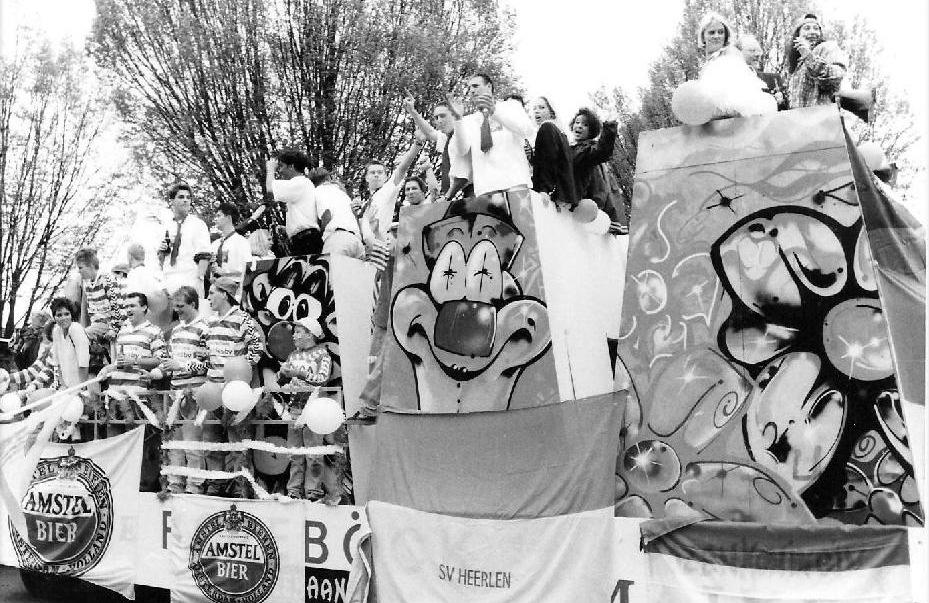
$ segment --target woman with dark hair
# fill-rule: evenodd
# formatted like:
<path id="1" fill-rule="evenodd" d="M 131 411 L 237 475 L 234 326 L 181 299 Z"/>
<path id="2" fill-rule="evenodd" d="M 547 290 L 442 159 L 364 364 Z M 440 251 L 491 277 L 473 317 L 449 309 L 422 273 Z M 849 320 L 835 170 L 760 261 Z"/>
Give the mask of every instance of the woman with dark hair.
<path id="1" fill-rule="evenodd" d="M 628 215 L 623 197 L 607 164 L 612 156 L 617 136 L 617 121 L 610 119 L 603 123 L 592 109 L 584 107 L 577 111 L 569 126 L 576 140 L 571 147 L 572 155 L 573 174 L 577 199 L 592 199 L 600 210 L 604 211 L 612 222 L 619 222 L 628 227 Z"/>
<path id="2" fill-rule="evenodd" d="M 549 194 L 553 201 L 576 205 L 578 201 L 573 175 L 570 147 L 567 137 L 556 123 L 556 114 L 547 98 L 542 95 L 532 101 L 529 113 L 537 128 L 532 155 L 530 161 L 532 168 L 532 190 Z"/>
<path id="3" fill-rule="evenodd" d="M 90 358 L 89 351 L 89 341 L 83 327 L 73 320 L 77 317 L 77 310 L 75 305 L 70 299 L 60 297 L 52 300 L 51 305 L 51 310 L 55 325 L 52 330 L 52 352 L 53 362 L 57 365 L 60 378 L 60 385 L 65 388 L 75 386 L 88 379 Z"/>
<path id="4" fill-rule="evenodd" d="M 791 109 L 832 103 L 845 75 L 848 61 L 847 57 L 836 42 L 824 40 L 819 19 L 815 14 L 806 13 L 795 28 L 785 50 L 788 70 L 788 102 Z"/>

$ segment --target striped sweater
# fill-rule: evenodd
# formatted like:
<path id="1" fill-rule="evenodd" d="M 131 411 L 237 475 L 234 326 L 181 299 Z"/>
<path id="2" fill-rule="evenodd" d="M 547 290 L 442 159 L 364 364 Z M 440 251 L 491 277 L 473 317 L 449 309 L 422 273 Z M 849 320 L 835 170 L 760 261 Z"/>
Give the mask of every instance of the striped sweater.
<path id="1" fill-rule="evenodd" d="M 224 316 L 209 318 L 208 323 L 207 345 L 209 352 L 207 375 L 208 380 L 214 382 L 220 382 L 224 381 L 223 370 L 227 358 L 235 356 L 244 356 L 253 367 L 258 363 L 263 349 L 262 339 L 258 332 L 259 328 L 254 319 L 238 306 L 233 306 Z"/>
<path id="2" fill-rule="evenodd" d="M 177 360 L 184 368 L 171 374 L 171 388 L 176 389 L 193 388 L 203 383 L 206 379 L 207 361 L 209 354 L 207 342 L 208 325 L 202 317 L 198 316 L 188 323 L 182 321 L 172 330 L 168 344 L 168 356 L 172 359 Z"/>
<path id="3" fill-rule="evenodd" d="M 161 329 L 146 319 L 137 326 L 129 322 L 125 323 L 118 333 L 116 341 L 117 357 L 121 354 L 125 358 L 136 363 L 135 367 L 118 369 L 110 374 L 110 387 L 140 387 L 141 372 L 137 365 L 137 361 L 143 358 L 164 358 L 166 349 L 165 343 Z"/>
<path id="4" fill-rule="evenodd" d="M 124 293 L 122 283 L 110 274 L 100 273 L 93 281 L 83 281 L 84 292 L 87 303 L 89 324 L 102 323 L 110 330 L 118 333 L 127 317 L 123 304 Z"/>
<path id="5" fill-rule="evenodd" d="M 10 373 L 9 376 L 11 384 L 16 385 L 17 389 L 22 389 L 31 384 L 32 384 L 38 389 L 49 387 L 53 385 L 55 377 L 55 364 L 51 357 L 51 345 L 43 345 L 40 349 L 36 361 L 25 369 Z"/>

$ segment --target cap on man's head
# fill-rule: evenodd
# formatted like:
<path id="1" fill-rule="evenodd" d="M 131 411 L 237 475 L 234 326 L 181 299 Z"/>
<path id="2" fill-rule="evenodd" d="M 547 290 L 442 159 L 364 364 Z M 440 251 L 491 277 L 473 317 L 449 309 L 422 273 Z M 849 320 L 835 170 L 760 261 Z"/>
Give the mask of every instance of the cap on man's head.
<path id="1" fill-rule="evenodd" d="M 237 299 L 239 289 L 239 285 L 237 281 L 230 277 L 220 277 L 213 282 L 213 287 L 228 294 L 232 299 Z"/>

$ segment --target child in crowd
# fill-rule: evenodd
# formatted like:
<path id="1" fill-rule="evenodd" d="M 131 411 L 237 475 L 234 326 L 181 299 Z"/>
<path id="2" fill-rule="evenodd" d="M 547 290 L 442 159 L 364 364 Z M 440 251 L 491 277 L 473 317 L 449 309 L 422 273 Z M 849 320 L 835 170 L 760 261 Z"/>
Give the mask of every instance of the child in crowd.
<path id="1" fill-rule="evenodd" d="M 330 377 L 332 360 L 326 348 L 318 343 L 323 333 L 317 320 L 301 319 L 295 323 L 293 334 L 295 349 L 289 356 L 279 371 L 279 378 L 290 379 L 285 390 L 291 389 L 289 411 L 292 418 L 296 419 L 302 411 L 309 397 L 308 389 L 315 386 L 325 386 Z M 329 504 L 337 504 L 342 496 L 342 488 L 336 464 L 328 459 L 296 455 L 291 458 L 287 488 L 287 493 L 291 498 L 322 499 Z M 316 434 L 306 427 L 295 429 L 288 428 L 288 447 L 308 447 L 326 445 L 327 436 Z"/>

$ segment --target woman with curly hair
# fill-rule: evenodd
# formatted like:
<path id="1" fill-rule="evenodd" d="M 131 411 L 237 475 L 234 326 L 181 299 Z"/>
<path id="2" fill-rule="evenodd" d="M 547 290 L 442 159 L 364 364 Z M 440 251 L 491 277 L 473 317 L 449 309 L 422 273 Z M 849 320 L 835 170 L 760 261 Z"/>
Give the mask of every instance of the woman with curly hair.
<path id="1" fill-rule="evenodd" d="M 847 57 L 835 41 L 824 40 L 819 19 L 815 14 L 806 13 L 794 30 L 785 50 L 788 70 L 788 102 L 791 109 L 832 103 L 845 75 L 848 61 Z"/>

